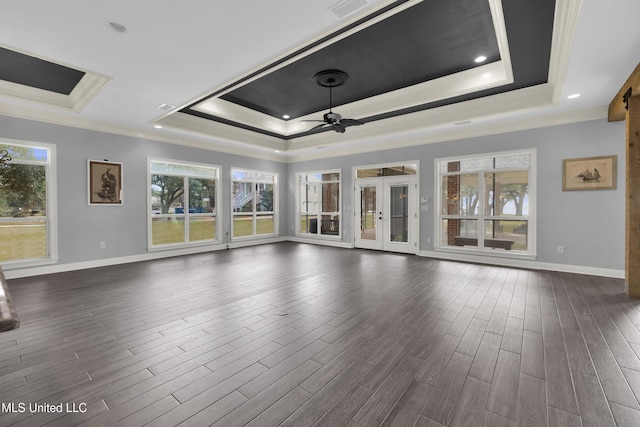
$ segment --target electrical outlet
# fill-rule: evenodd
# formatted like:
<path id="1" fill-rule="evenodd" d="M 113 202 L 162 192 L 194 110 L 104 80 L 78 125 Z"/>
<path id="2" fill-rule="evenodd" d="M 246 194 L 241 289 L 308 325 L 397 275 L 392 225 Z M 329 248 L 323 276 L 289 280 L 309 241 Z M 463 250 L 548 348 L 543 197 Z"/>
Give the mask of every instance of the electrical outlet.
<path id="1" fill-rule="evenodd" d="M 101 242 L 100 241 L 99 246 L 101 249 L 105 249 L 106 248 L 106 244 L 105 242 Z"/>
<path id="2" fill-rule="evenodd" d="M 557 246 L 557 253 L 560 254 L 564 254 L 564 247 L 562 246 Z"/>

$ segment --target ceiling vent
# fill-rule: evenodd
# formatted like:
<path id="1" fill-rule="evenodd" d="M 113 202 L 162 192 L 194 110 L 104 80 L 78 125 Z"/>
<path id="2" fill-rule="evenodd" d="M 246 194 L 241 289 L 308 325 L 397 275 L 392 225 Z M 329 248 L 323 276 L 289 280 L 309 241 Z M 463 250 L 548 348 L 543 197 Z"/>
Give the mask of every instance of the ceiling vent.
<path id="1" fill-rule="evenodd" d="M 364 8 L 367 4 L 366 0 L 343 0 L 328 8 L 337 16 L 338 19 L 342 19 L 358 10 Z"/>
<path id="2" fill-rule="evenodd" d="M 164 103 L 155 108 L 157 108 L 159 110 L 165 111 L 169 111 L 175 108 L 177 106 L 165 103 Z"/>

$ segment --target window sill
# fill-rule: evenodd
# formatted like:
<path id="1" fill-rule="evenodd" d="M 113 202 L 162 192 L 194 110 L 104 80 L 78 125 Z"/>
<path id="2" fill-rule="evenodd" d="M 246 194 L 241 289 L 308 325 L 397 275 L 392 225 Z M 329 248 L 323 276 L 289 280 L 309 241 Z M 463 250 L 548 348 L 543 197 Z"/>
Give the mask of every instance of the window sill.
<path id="1" fill-rule="evenodd" d="M 297 233 L 295 237 L 302 238 L 316 239 L 323 240 L 335 240 L 340 241 L 342 240 L 342 236 L 338 234 L 339 235 L 318 234 L 305 234 Z"/>
<path id="2" fill-rule="evenodd" d="M 237 237 L 233 237 L 231 238 L 231 242 L 237 242 L 254 240 L 271 239 L 276 238 L 274 237 L 279 237 L 279 234 L 274 233 L 272 234 L 266 234 L 256 235 Z"/>
<path id="3" fill-rule="evenodd" d="M 183 249 L 195 248 L 200 247 L 221 245 L 223 241 L 217 240 L 206 240 L 208 241 L 197 242 L 185 244 L 184 243 L 149 246 L 147 249 L 148 252 L 152 252 L 168 250 Z"/>

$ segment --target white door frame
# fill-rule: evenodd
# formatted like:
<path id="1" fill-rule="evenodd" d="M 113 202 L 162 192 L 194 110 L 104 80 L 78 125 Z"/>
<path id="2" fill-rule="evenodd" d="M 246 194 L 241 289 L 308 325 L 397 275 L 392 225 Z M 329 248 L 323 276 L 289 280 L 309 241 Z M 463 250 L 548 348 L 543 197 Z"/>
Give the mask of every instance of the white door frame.
<path id="1" fill-rule="evenodd" d="M 415 254 L 419 253 L 419 161 L 412 161 L 408 162 L 395 162 L 386 164 L 368 165 L 353 167 L 352 175 L 353 187 L 352 199 L 354 208 L 353 235 L 354 247 Z M 388 233 L 384 230 L 390 226 L 389 212 L 384 213 L 381 220 L 379 214 L 385 199 L 389 197 L 390 187 L 401 183 L 407 183 L 409 187 L 409 223 L 408 242 L 390 242 Z M 361 220 L 360 215 L 360 188 L 361 184 L 376 186 L 377 196 L 377 210 L 374 217 L 376 222 L 377 240 L 366 240 L 360 239 Z M 357 171 L 363 169 L 378 169 L 395 166 L 413 164 L 417 166 L 415 175 L 402 175 L 366 178 L 357 178 Z"/>

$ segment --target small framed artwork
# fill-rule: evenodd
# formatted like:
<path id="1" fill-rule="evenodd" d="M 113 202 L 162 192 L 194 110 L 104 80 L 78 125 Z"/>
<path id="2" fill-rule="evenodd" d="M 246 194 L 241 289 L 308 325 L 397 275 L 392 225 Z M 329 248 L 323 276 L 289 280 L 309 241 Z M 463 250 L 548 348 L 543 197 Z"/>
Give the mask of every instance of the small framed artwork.
<path id="1" fill-rule="evenodd" d="M 617 163 L 617 156 L 612 156 L 606 156 L 585 158 L 567 159 L 563 160 L 563 191 L 582 190 L 616 189 Z"/>
<path id="2" fill-rule="evenodd" d="M 88 160 L 88 201 L 89 205 L 108 205 L 117 206 L 122 205 L 122 163 L 104 161 Z"/>

